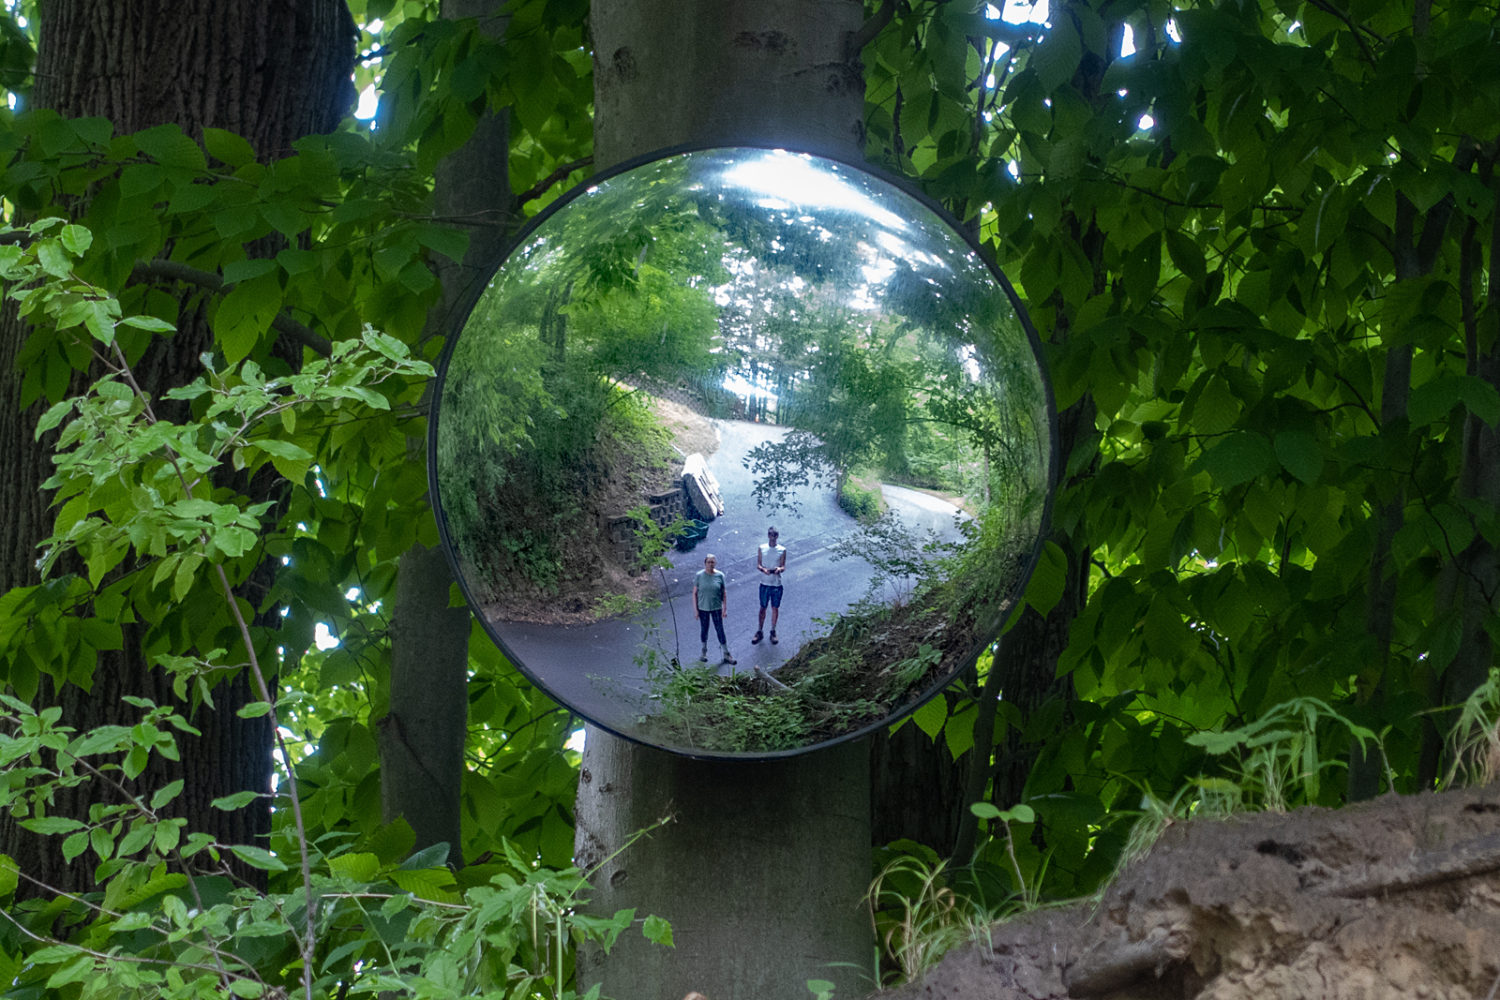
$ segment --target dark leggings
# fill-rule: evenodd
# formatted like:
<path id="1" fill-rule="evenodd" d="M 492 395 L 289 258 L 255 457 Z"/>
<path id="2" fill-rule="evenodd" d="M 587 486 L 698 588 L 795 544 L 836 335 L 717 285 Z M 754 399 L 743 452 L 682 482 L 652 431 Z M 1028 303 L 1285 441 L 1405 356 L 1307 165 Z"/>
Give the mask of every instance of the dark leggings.
<path id="1" fill-rule="evenodd" d="M 709 624 L 711 617 L 720 645 L 727 645 L 721 610 L 707 611 L 699 609 L 698 614 L 700 625 L 700 641 L 705 644 L 707 643 Z"/>

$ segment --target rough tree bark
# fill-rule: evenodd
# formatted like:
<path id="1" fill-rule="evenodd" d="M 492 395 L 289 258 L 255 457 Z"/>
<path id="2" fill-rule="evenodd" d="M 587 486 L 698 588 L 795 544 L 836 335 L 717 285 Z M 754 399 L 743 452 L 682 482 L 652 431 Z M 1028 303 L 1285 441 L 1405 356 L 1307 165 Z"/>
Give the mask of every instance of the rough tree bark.
<path id="1" fill-rule="evenodd" d="M 415 832 L 417 849 L 444 842 L 450 845 L 450 862 L 461 864 L 461 792 L 467 724 L 469 609 L 448 606 L 453 575 L 441 549 L 416 544 L 400 558 L 392 640 L 390 710 L 380 724 L 382 807 L 387 822 L 403 816 Z M 469 141 L 437 166 L 433 206 L 437 217 L 464 220 L 471 240 L 462 263 L 443 262 L 438 269 L 443 298 L 430 316 L 424 337 L 450 334 L 475 283 L 483 280 L 503 246 L 511 199 L 508 175 L 508 116 L 503 113 L 483 115 Z M 495 0 L 443 0 L 441 15 L 449 20 L 479 19 L 479 29 L 491 38 L 500 38 L 505 28 Z M 413 461 L 421 461 L 426 442 L 413 441 Z"/>
<path id="2" fill-rule="evenodd" d="M 720 1000 L 804 1000 L 809 978 L 835 981 L 840 996 L 858 993 L 872 954 L 869 920 L 862 901 L 870 877 L 869 750 L 862 742 L 773 763 L 705 763 L 630 744 L 590 727 L 579 781 L 576 856 L 584 870 L 596 869 L 594 908 L 607 913 L 626 906 L 671 920 L 676 947 L 653 946 L 634 933 L 623 935 L 609 955 L 588 951 L 579 957 L 580 984 L 603 983 L 607 992 L 640 1000 L 678 1000 L 694 989 Z M 779 0 L 687 5 L 666 0 L 593 0 L 591 18 L 595 46 L 596 164 L 602 168 L 659 147 L 684 143 L 781 143 L 858 160 L 862 153 L 863 82 L 853 43 L 863 19 L 858 0 Z M 645 840 L 627 846 L 633 834 L 668 815 L 674 818 Z"/>
<path id="3" fill-rule="evenodd" d="M 54 109 L 67 116 L 100 116 L 110 119 L 120 133 L 173 122 L 196 136 L 205 126 L 227 129 L 247 137 L 263 160 L 289 154 L 294 138 L 335 128 L 352 96 L 353 26 L 342 0 L 295 0 L 243 5 L 157 0 L 56 0 L 40 5 L 34 106 Z M 200 711 L 192 717 L 203 738 L 184 743 L 181 764 L 158 760 L 142 779 L 154 785 L 181 778 L 186 787 L 172 808 L 225 843 L 251 843 L 269 831 L 269 805 L 230 812 L 210 808 L 211 799 L 244 789 L 270 791 L 271 741 L 266 719 L 238 719 L 233 708 L 251 699 L 243 676 L 216 698 L 217 711 Z M 0 319 L 0 507 L 9 530 L 0 533 L 0 592 L 38 582 L 33 562 L 36 544 L 48 534 L 49 517 L 40 484 L 50 472 L 49 450 L 33 441 L 31 431 L 44 403 L 22 411 L 13 361 L 27 331 L 8 315 Z M 127 629 L 123 653 L 101 655 L 90 692 L 69 685 L 49 697 L 64 708 L 64 722 L 82 729 L 132 719 L 136 711 L 121 701 L 122 694 L 140 694 L 164 704 L 174 702 L 168 678 L 145 662 L 139 648 L 143 625 Z M 212 341 L 203 310 L 185 305 L 176 336 L 159 340 L 135 368 L 148 392 L 186 382 L 202 371 L 198 357 Z M 16 859 L 22 872 L 58 888 L 80 890 L 92 885 L 92 865 L 86 856 L 65 866 L 53 842 L 31 836 L 0 816 L 0 850 Z M 93 792 L 86 786 L 60 796 L 55 813 L 85 815 Z"/>

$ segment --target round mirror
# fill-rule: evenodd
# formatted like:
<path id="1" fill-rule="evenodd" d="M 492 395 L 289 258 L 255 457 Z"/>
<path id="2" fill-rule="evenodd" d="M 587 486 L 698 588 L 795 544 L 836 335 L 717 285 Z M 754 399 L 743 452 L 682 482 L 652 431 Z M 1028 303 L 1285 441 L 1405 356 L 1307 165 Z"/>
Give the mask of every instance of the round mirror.
<path id="1" fill-rule="evenodd" d="M 799 752 L 885 726 L 931 697 L 998 635 L 1033 566 L 1050 503 L 1055 415 L 1036 339 L 1012 291 L 938 208 L 894 182 L 843 162 L 775 149 L 719 148 L 665 154 L 602 176 L 571 192 L 532 223 L 483 289 L 442 359 L 431 438 L 433 487 L 445 544 L 469 603 L 512 662 L 561 704 L 618 736 L 699 757 L 771 757 Z"/>

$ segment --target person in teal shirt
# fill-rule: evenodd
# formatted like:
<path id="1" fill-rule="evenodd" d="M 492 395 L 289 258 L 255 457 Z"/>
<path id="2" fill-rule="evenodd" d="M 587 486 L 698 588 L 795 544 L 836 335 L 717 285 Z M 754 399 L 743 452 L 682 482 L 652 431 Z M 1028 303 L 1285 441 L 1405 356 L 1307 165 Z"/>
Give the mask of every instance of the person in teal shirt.
<path id="1" fill-rule="evenodd" d="M 700 662 L 707 662 L 707 642 L 709 625 L 712 620 L 722 651 L 722 662 L 733 665 L 737 663 L 728 649 L 723 620 L 727 613 L 727 581 L 724 574 L 716 570 L 716 555 L 710 554 L 704 558 L 704 569 L 696 575 L 693 590 L 693 599 L 700 623 L 700 637 L 701 643 Z"/>

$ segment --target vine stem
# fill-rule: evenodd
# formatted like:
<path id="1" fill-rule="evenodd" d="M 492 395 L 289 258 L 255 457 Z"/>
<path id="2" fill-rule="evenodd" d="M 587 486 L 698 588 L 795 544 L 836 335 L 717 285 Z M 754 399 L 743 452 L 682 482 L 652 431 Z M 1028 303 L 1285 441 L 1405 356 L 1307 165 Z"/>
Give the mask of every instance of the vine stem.
<path id="1" fill-rule="evenodd" d="M 280 728 L 273 698 L 255 652 L 248 624 L 240 610 L 233 589 L 221 564 L 214 562 L 214 569 L 246 650 L 248 662 L 259 697 L 269 706 L 268 716 L 276 744 L 281 755 L 295 825 L 305 897 L 306 931 L 302 944 L 302 981 L 306 1000 L 313 1000 L 313 959 L 316 941 L 315 926 L 315 909 L 306 829 L 301 808 L 294 766 Z"/>
<path id="2" fill-rule="evenodd" d="M 307 835 L 292 758 L 283 736 L 276 711 L 276 704 L 257 656 L 248 623 L 239 608 L 235 592 L 221 563 L 213 562 L 213 568 L 246 651 L 247 660 L 258 696 L 268 707 L 267 717 L 282 760 L 295 827 L 305 899 L 306 931 L 301 943 L 303 965 L 301 978 L 305 1000 L 313 1000 L 313 958 L 316 950 L 315 909 Z M 144 414 L 149 424 L 157 422 L 149 397 L 139 385 L 118 343 L 112 343 L 120 371 L 144 406 Z M 168 446 L 169 459 L 185 492 L 191 497 L 193 489 L 177 460 L 177 453 Z M 231 440 L 235 440 L 251 423 L 247 421 Z M 207 548 L 208 537 L 202 534 L 199 541 Z"/>

